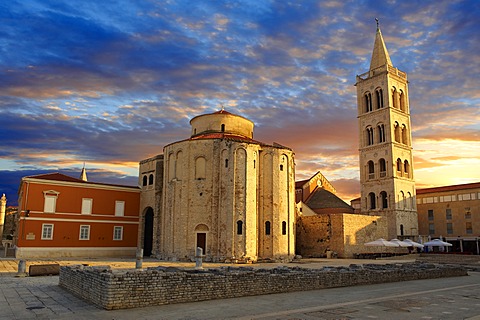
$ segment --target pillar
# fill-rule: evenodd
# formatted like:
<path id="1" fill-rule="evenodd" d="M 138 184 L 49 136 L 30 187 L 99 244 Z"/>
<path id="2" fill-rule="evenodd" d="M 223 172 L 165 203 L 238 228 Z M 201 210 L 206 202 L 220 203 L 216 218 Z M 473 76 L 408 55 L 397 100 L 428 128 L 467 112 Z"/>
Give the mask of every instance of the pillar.
<path id="1" fill-rule="evenodd" d="M 6 204 L 7 200 L 5 194 L 3 194 L 3 195 L 0 199 L 0 241 L 3 237 L 4 225 L 6 209 Z"/>

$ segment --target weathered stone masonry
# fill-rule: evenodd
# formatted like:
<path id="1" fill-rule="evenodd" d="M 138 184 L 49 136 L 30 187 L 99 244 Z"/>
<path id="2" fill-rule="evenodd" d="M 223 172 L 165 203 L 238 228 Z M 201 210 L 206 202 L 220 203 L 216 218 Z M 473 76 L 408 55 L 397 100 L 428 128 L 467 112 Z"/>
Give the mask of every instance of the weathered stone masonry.
<path id="1" fill-rule="evenodd" d="M 188 270 L 160 267 L 143 270 L 113 271 L 107 266 L 101 267 L 67 266 L 61 267 L 59 285 L 80 297 L 102 308 L 109 310 L 198 301 L 287 292 L 300 291 L 337 287 L 447 277 L 467 275 L 466 269 L 455 266 L 443 266 L 420 263 L 410 263 L 395 265 L 352 265 L 348 268 L 344 267 L 325 267 L 321 269 L 310 269 L 281 267 L 273 269 L 235 268 L 229 267 L 205 270 Z"/>

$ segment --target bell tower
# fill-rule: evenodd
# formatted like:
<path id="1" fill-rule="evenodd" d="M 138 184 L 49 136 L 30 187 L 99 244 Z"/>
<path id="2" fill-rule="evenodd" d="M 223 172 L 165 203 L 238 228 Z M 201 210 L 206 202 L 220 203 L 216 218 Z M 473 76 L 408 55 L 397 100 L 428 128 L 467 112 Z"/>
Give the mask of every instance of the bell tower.
<path id="1" fill-rule="evenodd" d="M 409 102 L 407 74 L 394 67 L 392 63 L 382 36 L 377 19 L 377 27 L 373 51 L 369 71 L 356 76 L 357 99 L 359 132 L 359 154 L 361 193 L 361 210 L 363 214 L 384 216 L 388 222 L 388 238 L 413 238 L 418 235 L 418 225 L 411 139 L 410 108 Z"/>

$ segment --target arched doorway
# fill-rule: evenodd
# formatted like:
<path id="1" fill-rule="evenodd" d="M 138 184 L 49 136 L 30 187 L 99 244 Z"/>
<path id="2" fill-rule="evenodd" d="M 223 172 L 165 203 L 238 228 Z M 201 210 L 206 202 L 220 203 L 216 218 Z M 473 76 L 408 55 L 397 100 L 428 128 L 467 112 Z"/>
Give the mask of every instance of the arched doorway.
<path id="1" fill-rule="evenodd" d="M 144 224 L 144 234 L 143 251 L 143 255 L 149 257 L 147 256 L 151 256 L 152 252 L 153 236 L 153 228 L 154 216 L 153 209 L 149 206 L 146 210 Z"/>

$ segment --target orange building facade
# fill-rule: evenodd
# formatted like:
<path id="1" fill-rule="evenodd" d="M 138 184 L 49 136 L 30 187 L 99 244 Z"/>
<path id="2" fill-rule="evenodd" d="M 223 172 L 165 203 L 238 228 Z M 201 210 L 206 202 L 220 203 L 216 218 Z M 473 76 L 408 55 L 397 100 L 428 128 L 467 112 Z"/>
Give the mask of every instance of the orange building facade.
<path id="1" fill-rule="evenodd" d="M 14 242 L 16 249 L 16 258 L 35 258 L 62 257 L 135 256 L 138 231 L 140 190 L 138 187 L 113 185 L 89 182 L 57 173 L 23 177 L 19 189 L 19 203 L 16 232 Z"/>

